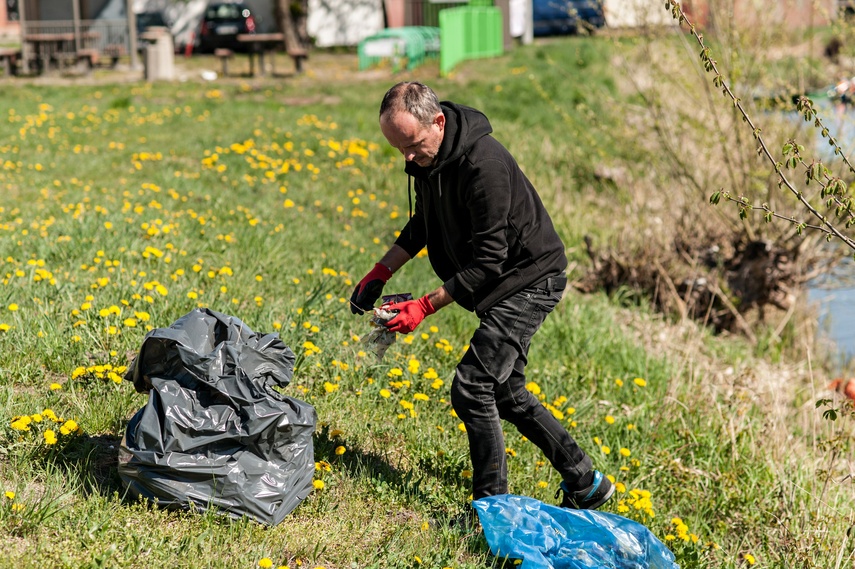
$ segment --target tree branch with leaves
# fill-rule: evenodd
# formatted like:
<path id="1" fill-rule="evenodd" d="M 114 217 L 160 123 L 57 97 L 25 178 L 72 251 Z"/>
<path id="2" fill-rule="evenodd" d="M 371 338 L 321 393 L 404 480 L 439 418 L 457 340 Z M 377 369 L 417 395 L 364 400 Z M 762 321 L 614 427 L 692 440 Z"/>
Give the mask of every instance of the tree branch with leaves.
<path id="1" fill-rule="evenodd" d="M 840 176 L 835 176 L 821 160 L 808 161 L 803 157 L 804 147 L 793 140 L 786 141 L 782 149 L 782 161 L 775 157 L 761 134 L 761 130 L 751 118 L 719 69 L 710 49 L 693 23 L 689 21 L 679 2 L 675 0 L 666 0 L 666 6 L 679 24 L 686 26 L 701 48 L 699 55 L 706 72 L 713 74 L 712 82 L 732 103 L 750 129 L 754 140 L 758 142 L 757 152 L 771 164 L 778 178 L 778 188 L 793 195 L 809 214 L 808 219 L 798 219 L 794 216 L 778 215 L 767 203 L 756 204 L 743 195 L 736 196 L 732 193 L 722 189 L 712 194 L 710 202 L 717 205 L 722 199 L 736 204 L 741 219 L 745 219 L 750 211 L 763 211 L 766 223 L 778 218 L 792 224 L 800 236 L 807 229 L 823 232 L 829 241 L 837 238 L 855 253 L 855 239 L 846 233 L 855 223 L 852 197 L 845 181 Z M 855 170 L 845 157 L 836 139 L 831 135 L 814 108 L 813 103 L 808 97 L 799 97 L 796 107 L 807 122 L 812 121 L 821 134 L 834 149 L 834 154 L 842 157 L 849 171 L 855 175 Z M 800 170 L 804 172 L 806 185 L 815 184 L 820 188 L 819 195 L 822 205 L 815 205 L 789 178 Z"/>

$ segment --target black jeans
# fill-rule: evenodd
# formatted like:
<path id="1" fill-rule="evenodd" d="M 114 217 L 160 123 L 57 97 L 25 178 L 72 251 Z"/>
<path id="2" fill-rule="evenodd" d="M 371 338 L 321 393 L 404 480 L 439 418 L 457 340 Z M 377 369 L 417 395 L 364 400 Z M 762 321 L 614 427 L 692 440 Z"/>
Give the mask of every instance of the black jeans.
<path id="1" fill-rule="evenodd" d="M 592 470 L 592 463 L 563 426 L 526 387 L 525 367 L 531 339 L 558 302 L 564 286 L 563 281 L 558 288 L 544 283 L 523 290 L 491 307 L 481 318 L 480 325 L 472 337 L 469 348 L 458 365 L 451 389 L 451 401 L 455 411 L 466 427 L 473 470 L 473 499 L 508 493 L 506 451 L 500 418 L 509 421 L 527 438 L 539 447 L 570 487 L 574 487 L 579 478 Z"/>

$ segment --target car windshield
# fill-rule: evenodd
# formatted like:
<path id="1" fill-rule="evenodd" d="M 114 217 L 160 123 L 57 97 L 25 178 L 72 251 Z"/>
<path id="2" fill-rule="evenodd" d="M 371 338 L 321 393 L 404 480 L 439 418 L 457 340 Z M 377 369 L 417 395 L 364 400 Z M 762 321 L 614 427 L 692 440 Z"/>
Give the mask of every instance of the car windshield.
<path id="1" fill-rule="evenodd" d="M 161 13 L 141 13 L 136 15 L 137 27 L 142 29 L 154 26 L 167 26 L 167 25 Z"/>
<path id="2" fill-rule="evenodd" d="M 206 19 L 211 20 L 235 20 L 240 18 L 243 10 L 243 6 L 236 4 L 221 4 L 209 6 L 206 12 Z"/>

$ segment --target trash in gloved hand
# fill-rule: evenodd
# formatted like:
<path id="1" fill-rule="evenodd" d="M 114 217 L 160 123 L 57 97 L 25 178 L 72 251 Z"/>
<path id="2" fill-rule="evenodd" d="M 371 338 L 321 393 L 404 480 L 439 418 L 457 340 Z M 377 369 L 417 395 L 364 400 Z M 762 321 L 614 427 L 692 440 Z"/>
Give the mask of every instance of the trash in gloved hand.
<path id="1" fill-rule="evenodd" d="M 574 510 L 548 505 L 532 498 L 507 494 L 485 497 L 471 503 L 478 514 L 487 541 L 494 555 L 523 560 L 519 569 L 679 569 L 673 553 L 643 525 L 616 514 L 589 510 Z"/>
<path id="2" fill-rule="evenodd" d="M 396 342 L 396 333 L 391 331 L 386 328 L 385 323 L 395 317 L 397 313 L 388 311 L 382 308 L 374 308 L 371 322 L 374 327 L 362 340 L 376 356 L 378 361 L 382 360 L 387 348 Z"/>
<path id="3" fill-rule="evenodd" d="M 274 388 L 285 388 L 292 378 L 295 355 L 275 333 L 261 335 L 252 331 L 239 319 L 207 309 L 195 309 L 168 327 L 150 330 L 125 378 L 133 383 L 138 392 L 149 393 L 148 403 L 131 418 L 119 451 L 119 475 L 131 496 L 141 496 L 166 508 L 214 510 L 236 518 L 246 516 L 268 525 L 276 525 L 311 492 L 314 473 L 313 435 L 317 418 L 313 406 L 282 394 Z"/>
<path id="4" fill-rule="evenodd" d="M 396 333 L 391 331 L 386 328 L 385 324 L 397 315 L 397 312 L 393 312 L 385 309 L 385 307 L 394 302 L 399 302 L 412 299 L 412 293 L 400 293 L 396 294 L 382 296 L 383 304 L 380 308 L 374 308 L 371 322 L 374 327 L 362 340 L 376 356 L 378 361 L 382 360 L 387 348 L 396 342 Z"/>

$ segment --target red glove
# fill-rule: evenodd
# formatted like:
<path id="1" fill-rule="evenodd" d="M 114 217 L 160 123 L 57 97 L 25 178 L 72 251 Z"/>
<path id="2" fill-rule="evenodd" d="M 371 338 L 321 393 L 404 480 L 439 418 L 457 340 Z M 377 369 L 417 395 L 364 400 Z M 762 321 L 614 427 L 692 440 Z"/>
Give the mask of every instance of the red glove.
<path id="1" fill-rule="evenodd" d="M 372 309 L 375 303 L 380 297 L 385 284 L 391 277 L 392 273 L 390 269 L 380 263 L 376 263 L 372 270 L 358 283 L 351 297 L 351 310 L 353 314 L 362 314 L 366 311 Z"/>
<path id="2" fill-rule="evenodd" d="M 427 295 L 415 300 L 392 304 L 385 307 L 388 311 L 397 311 L 398 315 L 388 321 L 385 325 L 390 331 L 402 333 L 409 333 L 415 330 L 418 325 L 423 321 L 425 317 L 436 312 Z"/>

